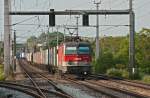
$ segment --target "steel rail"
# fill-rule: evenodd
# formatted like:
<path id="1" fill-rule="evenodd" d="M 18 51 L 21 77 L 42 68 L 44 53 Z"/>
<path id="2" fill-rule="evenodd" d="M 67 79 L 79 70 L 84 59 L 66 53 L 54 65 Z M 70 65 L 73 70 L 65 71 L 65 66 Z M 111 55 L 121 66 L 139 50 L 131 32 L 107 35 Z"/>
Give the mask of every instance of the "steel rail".
<path id="1" fill-rule="evenodd" d="M 74 83 L 78 85 L 82 85 L 97 92 L 99 92 L 106 95 L 111 97 L 114 98 L 121 98 L 113 94 L 108 93 L 110 92 L 105 92 L 99 89 L 95 88 L 91 86 L 77 81 L 73 79 L 69 78 L 66 76 L 64 76 L 65 80 L 67 80 Z"/>
<path id="2" fill-rule="evenodd" d="M 56 84 L 58 83 L 56 83 L 41 73 L 38 72 L 34 75 L 38 76 L 37 75 L 41 76 L 39 77 L 45 80 L 54 87 L 55 90 L 64 96 L 66 97 L 64 98 L 73 98 L 73 97 L 69 95 L 58 87 L 57 86 Z"/>
<path id="3" fill-rule="evenodd" d="M 140 83 L 142 82 L 137 82 L 125 79 L 116 77 L 107 76 L 107 75 L 100 74 L 98 75 L 90 75 L 92 76 L 90 77 L 101 78 L 112 81 L 113 82 L 119 83 L 127 85 L 136 87 L 145 89 L 150 90 L 150 84 Z M 119 82 L 118 80 L 119 78 Z M 117 80 L 116 81 L 116 79 L 117 79 Z"/>
<path id="4" fill-rule="evenodd" d="M 113 87 L 108 86 L 105 84 L 99 84 L 94 82 L 90 82 L 86 80 L 85 79 L 84 83 L 80 81 L 77 82 L 76 80 L 69 78 L 66 76 L 65 75 L 65 79 L 67 79 L 67 80 L 75 83 L 81 85 L 83 85 L 89 88 L 102 93 L 112 97 L 119 98 L 123 97 L 122 96 L 112 93 L 106 90 L 103 89 L 107 88 L 106 89 L 114 91 L 122 94 L 126 94 L 126 96 L 130 96 L 138 98 L 149 98 L 150 96 L 142 95 L 135 92 L 125 90 Z M 102 87 L 104 88 L 99 89 L 94 87 L 90 85 L 87 84 L 90 83 L 90 84 L 99 86 L 99 88 Z"/>
<path id="5" fill-rule="evenodd" d="M 98 85 L 98 86 L 102 86 L 106 88 L 111 89 L 115 91 L 125 94 L 130 96 L 136 97 L 136 98 L 149 98 L 150 96 L 144 95 L 132 91 L 124 90 L 124 89 L 116 88 L 116 87 L 109 86 L 105 84 L 100 82 L 100 83 L 95 83 L 95 82 L 92 82 L 90 81 L 90 82 L 89 81 L 86 81 L 87 83 L 91 83 L 91 84 Z M 101 84 L 100 83 L 101 83 Z"/>
<path id="6" fill-rule="evenodd" d="M 73 97 L 69 95 L 58 87 L 57 86 L 56 84 L 58 84 L 53 82 L 55 81 L 53 81 L 47 77 L 42 74 L 39 74 L 41 77 L 48 81 L 48 83 L 49 83 L 54 87 L 56 91 L 61 92 L 63 94 L 64 94 L 69 98 L 73 98 Z"/>
<path id="7" fill-rule="evenodd" d="M 22 88 L 30 89 L 35 91 L 36 90 L 38 89 L 36 88 L 31 86 L 20 84 L 13 83 L 9 82 L 0 82 L 0 85 L 1 83 L 0 88 L 1 86 L 2 85 L 14 86 L 17 87 L 18 86 Z M 67 96 L 66 95 L 59 92 L 47 90 L 48 89 L 42 89 L 40 90 L 46 93 L 51 93 L 55 95 L 58 95 L 64 98 L 71 98 Z M 38 96 L 39 96 L 39 95 L 38 94 Z"/>
<path id="8" fill-rule="evenodd" d="M 27 90 L 17 87 L 13 85 L 1 84 L 0 82 L 0 87 L 14 90 L 25 93 L 26 94 L 36 98 L 43 98 L 43 97 L 37 94 Z"/>
<path id="9" fill-rule="evenodd" d="M 24 72 L 30 80 L 35 87 L 37 88 L 37 93 L 38 91 L 39 95 L 44 96 L 42 97 L 47 98 L 45 94 L 42 92 L 40 88 L 32 78 L 32 77 L 27 70 L 23 67 L 21 62 L 19 60 L 20 65 L 24 71 Z"/>

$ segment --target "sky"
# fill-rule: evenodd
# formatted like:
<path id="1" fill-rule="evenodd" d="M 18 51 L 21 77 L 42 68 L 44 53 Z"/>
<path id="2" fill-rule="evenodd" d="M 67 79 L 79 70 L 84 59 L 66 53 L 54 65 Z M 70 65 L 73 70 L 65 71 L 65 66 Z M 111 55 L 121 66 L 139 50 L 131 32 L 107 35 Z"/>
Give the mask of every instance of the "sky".
<path id="1" fill-rule="evenodd" d="M 10 0 L 12 1 L 11 8 L 12 11 L 49 11 L 49 9 L 53 9 L 61 11 L 68 10 L 92 10 L 96 9 L 96 7 L 92 0 Z M 14 24 L 22 21 L 27 19 L 29 21 L 26 21 L 12 27 L 13 30 L 16 30 L 17 34 L 17 42 L 25 42 L 28 37 L 33 36 L 38 36 L 43 32 L 47 32 L 48 30 L 47 26 L 48 24 L 48 16 L 11 16 L 12 24 Z M 129 23 L 129 16 L 127 15 L 101 15 L 100 17 L 99 15 L 100 21 L 99 20 L 100 28 L 100 37 L 107 36 L 123 36 L 128 34 L 129 32 L 129 27 L 123 25 L 128 25 Z M 150 28 L 150 21 L 149 16 L 150 18 L 150 12 L 149 8 L 150 4 L 150 0 L 133 0 L 133 7 L 135 14 L 135 28 L 136 32 L 140 31 L 143 27 L 148 28 Z M 121 10 L 127 9 L 129 8 L 128 4 L 130 0 L 101 0 L 101 3 L 99 9 L 104 10 L 114 10 L 112 9 Z M 56 25 L 76 25 L 76 16 L 70 15 L 66 16 L 56 16 Z M 95 37 L 96 33 L 96 28 L 94 27 L 79 27 L 79 34 L 80 36 L 91 37 Z M 4 17 L 3 6 L 4 0 L 0 0 L 0 32 L 3 36 L 4 29 L 3 31 L 4 26 L 3 21 Z M 94 16 L 90 16 L 90 25 L 95 25 L 96 23 L 96 17 Z M 79 25 L 83 24 L 82 23 L 82 16 L 79 16 Z M 64 32 L 64 29 L 65 28 L 60 27 L 59 26 L 58 31 Z M 55 31 L 58 29 L 54 28 L 50 28 L 49 32 L 50 31 Z M 107 25 L 122 25 L 120 26 L 105 26 Z M 65 33 L 68 34 L 69 32 L 68 30 L 65 30 Z M 73 32 L 72 29 L 70 32 Z M 97 3 L 98 0 L 96 0 Z M 2 39 L 1 37 L 0 40 Z"/>

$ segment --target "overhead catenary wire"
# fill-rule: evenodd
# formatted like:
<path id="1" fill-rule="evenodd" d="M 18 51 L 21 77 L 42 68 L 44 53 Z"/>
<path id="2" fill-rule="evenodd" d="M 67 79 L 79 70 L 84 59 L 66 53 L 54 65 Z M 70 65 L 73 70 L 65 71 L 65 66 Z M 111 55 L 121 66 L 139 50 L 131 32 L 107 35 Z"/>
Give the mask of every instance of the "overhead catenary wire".
<path id="1" fill-rule="evenodd" d="M 112 28 L 117 28 L 115 26 L 113 27 L 109 27 Z M 106 29 L 106 31 L 108 30 L 112 30 L 110 29 Z M 120 5 L 119 3 L 118 5 Z M 142 18 L 143 18 L 143 17 L 142 16 Z M 104 29 L 104 31 L 105 31 L 105 30 Z"/>
<path id="2" fill-rule="evenodd" d="M 25 41 L 26 42 L 26 38 L 29 38 L 29 36 L 28 35 L 26 37 L 25 34 L 28 34 L 29 32 L 26 33 L 23 33 L 23 35 L 21 34 L 21 36 L 24 36 L 24 38 L 21 38 L 19 41 L 24 40 L 23 42 Z M 32 32 L 32 36 L 33 36 L 33 34 L 35 34 L 39 30 L 39 27 L 37 27 L 31 31 L 30 31 L 30 34 Z M 18 35 L 19 37 L 20 35 Z M 24 39 L 25 39 L 25 40 Z M 18 40 L 17 40 L 18 41 Z"/>
<path id="3" fill-rule="evenodd" d="M 120 4 L 116 1 L 114 2 L 112 3 L 115 4 L 113 3 L 117 4 L 117 2 L 119 6 L 121 4 L 121 1 Z M 45 19 L 44 18 L 44 20 L 45 20 Z M 119 20 L 120 20 L 120 19 L 119 18 Z"/>
<path id="4" fill-rule="evenodd" d="M 33 17 L 28 18 L 16 23 L 15 23 L 10 26 L 14 26 L 24 22 L 28 21 L 32 19 L 37 18 L 37 16 L 33 16 Z"/>
<path id="5" fill-rule="evenodd" d="M 32 32 L 32 36 L 35 32 L 36 34 L 37 32 L 41 27 L 40 26 L 40 20 L 39 16 L 33 16 L 35 17 L 39 17 L 37 19 L 39 26 L 38 24 L 38 28 L 37 26 L 35 30 L 33 30 L 34 32 L 33 34 Z M 30 17 L 29 20 L 27 19 L 24 20 L 20 22 L 16 23 L 12 24 L 14 25 L 18 25 L 17 26 L 21 23 L 25 22 L 30 20 Z M 45 4 L 47 4 L 47 0 L 46 0 L 43 5 L 43 6 L 42 10 L 44 8 L 45 9 L 46 8 Z M 43 21 L 45 16 L 44 15 L 41 21 Z M 31 18 L 32 20 L 32 17 Z M 28 31 L 29 31 L 29 30 L 28 29 Z M 31 32 L 31 31 L 30 30 L 30 32 Z"/>
<path id="6" fill-rule="evenodd" d="M 101 30 L 101 32 L 102 32 L 114 29 L 114 28 L 121 27 L 119 25 L 123 24 L 122 23 L 121 21 L 118 25 L 117 27 L 117 25 L 115 26 L 109 27 Z M 115 6 L 118 6 L 116 7 L 120 6 L 126 2 L 124 1 L 119 2 L 121 3 L 115 3 L 114 7 Z M 128 26 L 130 25 L 125 25 Z M 111 0 L 109 0 L 109 1 L 110 1 Z M 116 1 L 115 0 L 115 2 L 116 2 Z M 106 17 L 105 18 L 106 20 Z"/>
<path id="7" fill-rule="evenodd" d="M 110 30 L 114 28 L 117 28 L 115 27 L 110 27 L 111 29 L 102 30 L 105 31 Z"/>
<path id="8" fill-rule="evenodd" d="M 115 4 L 117 4 L 119 7 L 120 5 L 124 4 L 125 1 L 122 2 L 122 1 L 120 3 L 115 3 Z M 112 29 L 115 27 L 115 28 L 119 26 L 116 25 L 116 26 L 108 27 Z M 129 25 L 125 25 L 125 26 L 129 26 Z M 109 25 L 106 25 L 106 26 L 109 26 Z M 105 31 L 104 29 L 103 31 Z M 109 0 L 110 1 L 110 0 Z M 116 1 L 115 2 L 116 2 Z M 114 3 L 114 2 L 113 2 Z"/>
<path id="9" fill-rule="evenodd" d="M 137 17 L 136 16 L 136 20 L 140 21 L 139 20 L 144 19 L 144 16 L 145 18 L 148 14 L 149 16 L 150 11 L 148 12 L 147 12 L 144 14 Z M 143 8 L 146 3 L 146 5 L 149 4 L 150 1 L 148 1 L 135 8 L 133 9 L 139 9 Z M 109 27 L 102 30 L 104 33 L 104 31 L 108 31 L 113 29 L 117 27 Z M 124 22 L 120 22 L 119 24 L 123 23 Z M 127 21 L 127 20 L 126 19 L 126 21 Z"/>

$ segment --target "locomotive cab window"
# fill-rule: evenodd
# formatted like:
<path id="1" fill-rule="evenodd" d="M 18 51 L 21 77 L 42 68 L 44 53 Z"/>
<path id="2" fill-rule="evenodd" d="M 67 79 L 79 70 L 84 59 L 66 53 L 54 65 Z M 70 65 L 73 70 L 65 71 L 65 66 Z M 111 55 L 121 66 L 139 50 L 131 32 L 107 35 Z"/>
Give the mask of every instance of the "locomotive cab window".
<path id="1" fill-rule="evenodd" d="M 76 54 L 77 52 L 77 48 L 75 47 L 66 47 L 65 54 Z"/>
<path id="2" fill-rule="evenodd" d="M 82 46 L 78 47 L 78 53 L 81 54 L 89 54 L 90 50 L 89 47 L 85 46 Z"/>

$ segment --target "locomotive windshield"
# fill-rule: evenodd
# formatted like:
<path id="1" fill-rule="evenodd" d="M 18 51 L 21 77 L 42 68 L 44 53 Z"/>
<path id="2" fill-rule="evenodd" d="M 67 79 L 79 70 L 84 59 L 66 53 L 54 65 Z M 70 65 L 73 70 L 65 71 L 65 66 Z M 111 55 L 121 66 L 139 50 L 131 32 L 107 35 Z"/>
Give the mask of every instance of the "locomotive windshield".
<path id="1" fill-rule="evenodd" d="M 77 47 L 66 47 L 65 54 L 77 54 Z"/>
<path id="2" fill-rule="evenodd" d="M 79 48 L 75 47 L 67 47 L 65 53 L 66 54 L 89 54 L 90 52 L 90 51 L 89 47 L 77 47 Z"/>
<path id="3" fill-rule="evenodd" d="M 88 48 L 90 47 L 84 47 L 82 46 L 78 48 L 78 54 L 89 54 L 90 49 Z"/>
<path id="4" fill-rule="evenodd" d="M 90 46 L 88 44 L 80 43 L 72 43 L 67 45 L 66 46 L 65 53 L 66 55 L 69 54 L 67 55 L 72 54 L 90 54 Z"/>

